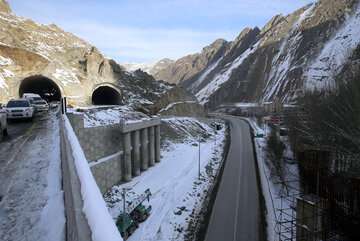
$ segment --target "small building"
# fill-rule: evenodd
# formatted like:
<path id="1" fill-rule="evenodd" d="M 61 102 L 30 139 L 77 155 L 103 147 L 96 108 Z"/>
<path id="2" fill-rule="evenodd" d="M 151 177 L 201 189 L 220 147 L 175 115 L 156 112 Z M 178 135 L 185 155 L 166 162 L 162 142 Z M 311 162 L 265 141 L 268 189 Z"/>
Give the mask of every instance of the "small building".
<path id="1" fill-rule="evenodd" d="M 279 113 L 283 111 L 283 105 L 280 99 L 276 98 L 274 101 L 270 102 L 264 102 L 262 103 L 265 113 L 269 114 L 274 113 Z"/>

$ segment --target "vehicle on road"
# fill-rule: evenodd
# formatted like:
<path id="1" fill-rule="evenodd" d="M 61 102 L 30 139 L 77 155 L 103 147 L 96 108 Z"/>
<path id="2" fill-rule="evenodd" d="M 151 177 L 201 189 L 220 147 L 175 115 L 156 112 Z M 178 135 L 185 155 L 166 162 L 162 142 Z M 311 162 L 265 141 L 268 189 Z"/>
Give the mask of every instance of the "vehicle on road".
<path id="1" fill-rule="evenodd" d="M 7 130 L 7 114 L 5 109 L 0 105 L 0 141 L 2 140 L 5 135 L 6 137 L 8 133 Z"/>
<path id="2" fill-rule="evenodd" d="M 22 98 L 24 99 L 19 99 L 11 100 L 9 101 L 6 107 L 7 119 L 11 120 L 12 119 L 33 119 L 35 110 L 28 99 L 26 99 Z"/>
<path id="3" fill-rule="evenodd" d="M 37 94 L 31 93 L 24 93 L 22 97 L 23 98 L 35 98 L 36 97 L 41 99 L 41 96 Z"/>
<path id="4" fill-rule="evenodd" d="M 33 107 L 35 108 L 35 112 L 44 112 L 49 111 L 49 105 L 40 95 L 32 93 L 24 93 L 23 96 L 23 98 L 28 99 Z"/>
<path id="5" fill-rule="evenodd" d="M 41 99 L 40 100 L 36 98 L 34 98 L 33 103 L 36 112 L 45 112 L 49 111 L 49 105 L 45 100 Z"/>

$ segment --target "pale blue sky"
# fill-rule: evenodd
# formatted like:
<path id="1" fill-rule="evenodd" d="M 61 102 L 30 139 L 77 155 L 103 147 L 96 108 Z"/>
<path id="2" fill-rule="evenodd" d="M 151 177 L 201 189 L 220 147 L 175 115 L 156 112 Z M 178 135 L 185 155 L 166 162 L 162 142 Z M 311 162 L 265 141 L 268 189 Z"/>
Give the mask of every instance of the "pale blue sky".
<path id="1" fill-rule="evenodd" d="M 41 23 L 54 23 L 66 30 L 76 34 L 99 48 L 105 55 L 115 59 L 120 62 L 151 62 L 167 57 L 175 59 L 191 53 L 197 52 L 218 38 L 223 38 L 227 40 L 233 40 L 244 27 L 261 27 L 273 16 L 278 13 L 287 14 L 315 0 L 105 0 L 8 0 L 13 10 L 17 15 L 30 18 Z"/>

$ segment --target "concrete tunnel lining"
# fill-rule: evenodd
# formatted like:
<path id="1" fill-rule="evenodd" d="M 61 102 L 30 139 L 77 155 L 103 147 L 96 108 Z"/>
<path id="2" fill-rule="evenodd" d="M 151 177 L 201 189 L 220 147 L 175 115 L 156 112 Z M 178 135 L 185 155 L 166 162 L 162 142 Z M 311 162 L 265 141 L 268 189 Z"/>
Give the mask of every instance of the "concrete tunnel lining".
<path id="1" fill-rule="evenodd" d="M 58 85 L 52 80 L 44 76 L 40 75 L 34 75 L 36 76 L 31 76 L 26 78 L 22 80 L 20 85 L 19 88 L 19 98 L 20 96 L 21 98 L 24 93 L 32 93 L 39 94 L 41 97 L 49 102 L 54 101 L 60 101 L 62 96 L 61 90 L 60 89 Z"/>
<path id="2" fill-rule="evenodd" d="M 107 85 L 102 85 L 104 86 L 100 86 L 95 89 L 92 94 L 92 104 L 97 105 L 117 105 L 121 104 L 121 95 L 119 91 L 117 89 Z"/>

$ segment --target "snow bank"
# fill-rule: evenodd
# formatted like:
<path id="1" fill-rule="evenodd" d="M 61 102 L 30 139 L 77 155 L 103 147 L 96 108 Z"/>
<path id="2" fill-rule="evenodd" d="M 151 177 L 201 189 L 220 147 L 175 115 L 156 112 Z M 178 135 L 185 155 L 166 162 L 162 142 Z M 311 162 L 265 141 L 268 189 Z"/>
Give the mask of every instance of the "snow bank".
<path id="1" fill-rule="evenodd" d="M 44 208 L 41 214 L 41 226 L 46 228 L 46 233 L 42 239 L 47 240 L 60 241 L 65 240 L 65 226 L 66 220 L 65 216 L 64 197 L 62 187 L 61 158 L 60 160 L 60 132 L 58 122 L 55 122 L 56 124 L 52 126 L 52 130 L 51 135 L 48 142 L 49 148 L 53 152 L 48 152 L 50 156 L 49 159 L 52 160 L 49 164 L 47 176 L 47 180 L 46 195 L 48 199 Z"/>
<path id="2" fill-rule="evenodd" d="M 299 189 L 299 185 L 298 181 L 299 179 L 298 166 L 294 163 L 288 163 L 284 162 L 284 172 L 283 174 L 288 186 L 286 190 L 284 190 L 284 186 L 281 185 L 278 177 L 274 173 L 274 167 L 269 159 L 267 155 L 267 147 L 266 138 L 255 138 L 255 148 L 256 150 L 260 176 L 262 189 L 267 211 L 266 215 L 267 225 L 268 240 L 273 241 L 277 240 L 277 233 L 279 230 L 279 226 L 278 222 L 283 221 L 281 217 L 285 219 L 292 215 L 291 210 L 292 204 L 290 199 L 281 199 L 280 196 L 296 197 L 296 195 Z M 287 139 L 282 136 L 282 140 L 286 147 L 284 154 L 285 158 L 294 158 Z M 248 119 L 252 128 L 256 131 L 260 131 L 264 132 L 264 130 L 257 125 L 256 121 L 252 119 Z M 282 208 L 285 214 L 286 212 L 289 216 L 281 216 L 280 211 Z M 290 235 L 291 229 L 289 229 L 287 233 L 282 229 L 283 235 Z"/>
<path id="3" fill-rule="evenodd" d="M 68 140 L 72 146 L 72 150 L 76 168 L 80 180 L 81 186 L 81 192 L 84 203 L 83 211 L 86 217 L 90 228 L 92 232 L 92 241 L 122 241 L 122 238 L 117 228 L 108 211 L 104 200 L 92 174 L 90 168 L 76 136 L 69 121 L 65 115 L 65 126 Z"/>
<path id="4" fill-rule="evenodd" d="M 182 139 L 182 142 L 176 143 L 168 140 L 168 145 L 162 146 L 162 157 L 161 162 L 150 168 L 145 172 L 128 183 L 113 187 L 110 193 L 107 195 L 106 200 L 113 218 L 116 219 L 123 209 L 122 202 L 121 192 L 124 187 L 130 189 L 127 193 L 127 200 L 131 200 L 134 197 L 141 194 L 149 187 L 153 195 L 150 200 L 150 204 L 152 207 L 152 213 L 146 221 L 140 225 L 133 235 L 129 237 L 128 241 L 146 241 L 150 240 L 154 241 L 185 240 L 185 236 L 188 226 L 192 223 L 202 207 L 202 203 L 206 196 L 210 185 L 212 185 L 215 174 L 220 167 L 225 136 L 225 128 L 224 124 L 221 131 L 216 132 L 209 124 L 201 122 L 193 118 L 169 118 L 162 121 L 173 126 L 178 125 L 177 131 L 182 131 L 187 134 L 187 138 Z M 200 153 L 201 159 L 200 163 L 201 179 L 198 179 L 198 155 L 199 149 L 197 136 L 189 133 L 193 131 L 185 128 L 190 125 L 196 127 L 198 132 L 209 132 L 211 135 L 200 143 Z"/>

